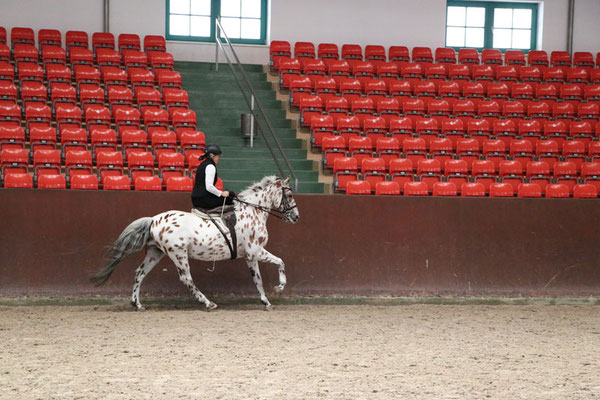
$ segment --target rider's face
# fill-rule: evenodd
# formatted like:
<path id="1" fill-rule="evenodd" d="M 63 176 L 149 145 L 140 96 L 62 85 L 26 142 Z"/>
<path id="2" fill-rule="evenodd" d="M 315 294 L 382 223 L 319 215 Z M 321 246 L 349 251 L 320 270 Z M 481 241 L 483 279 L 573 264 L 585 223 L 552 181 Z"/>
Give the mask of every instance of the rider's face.
<path id="1" fill-rule="evenodd" d="M 221 158 L 221 155 L 213 155 L 212 158 L 215 164 L 218 164 Z"/>

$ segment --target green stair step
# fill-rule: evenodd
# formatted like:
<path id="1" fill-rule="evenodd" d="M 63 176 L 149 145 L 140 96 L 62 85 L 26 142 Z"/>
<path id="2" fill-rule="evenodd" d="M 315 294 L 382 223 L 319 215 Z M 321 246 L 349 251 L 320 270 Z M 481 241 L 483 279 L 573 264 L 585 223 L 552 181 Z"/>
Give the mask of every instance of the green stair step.
<path id="1" fill-rule="evenodd" d="M 211 117 L 198 115 L 197 119 L 199 127 L 206 132 L 212 127 L 240 128 L 241 124 L 241 119 L 240 114 L 234 114 L 229 117 Z M 285 128 L 289 129 L 291 126 L 291 121 L 284 119 L 278 120 L 271 120 L 270 123 L 273 128 Z"/>
<path id="2" fill-rule="evenodd" d="M 299 182 L 298 189 L 298 193 L 309 193 L 320 194 L 324 193 L 324 184 L 316 182 Z M 245 189 L 255 182 L 255 180 L 242 181 L 234 180 L 230 181 L 228 180 L 224 180 L 225 189 L 231 190 L 239 193 L 241 191 Z M 294 184 L 295 183 L 291 182 L 292 189 L 294 189 Z"/>
<path id="3" fill-rule="evenodd" d="M 223 179 L 228 181 L 235 180 L 252 180 L 257 181 L 261 179 L 265 176 L 273 174 L 273 170 L 254 170 L 250 171 L 244 170 L 230 170 L 223 168 L 219 168 L 218 171 L 219 177 Z M 297 176 L 300 181 L 316 181 L 318 178 L 318 171 L 302 171 L 300 170 L 295 172 Z"/>
<path id="4" fill-rule="evenodd" d="M 220 136 L 241 137 L 240 127 L 220 127 L 218 130 L 215 125 L 212 130 L 216 136 Z M 296 130 L 289 128 L 288 129 L 284 128 L 276 128 L 275 131 L 279 139 L 286 138 L 291 139 L 296 137 Z M 256 130 L 256 136 L 261 134 Z"/>
<path id="5" fill-rule="evenodd" d="M 221 146 L 249 147 L 249 139 L 244 138 L 240 137 L 222 136 L 212 134 L 205 139 L 211 143 L 217 144 Z M 283 148 L 296 149 L 302 149 L 302 141 L 298 139 L 291 139 L 278 137 Z M 255 138 L 254 144 L 254 148 L 263 149 L 268 149 L 267 145 L 264 142 L 261 138 Z"/>
<path id="6" fill-rule="evenodd" d="M 230 98 L 208 96 L 204 97 L 196 95 L 190 103 L 191 107 L 201 109 L 220 109 L 218 108 L 248 110 L 249 108 L 243 98 L 236 98 L 228 97 Z M 260 99 L 260 102 L 264 110 L 282 110 L 280 101 L 273 99 L 266 100 Z"/>
<path id="7" fill-rule="evenodd" d="M 176 70 L 182 73 L 189 71 L 196 71 L 203 70 L 209 72 L 215 70 L 215 62 L 199 62 L 179 61 L 175 61 L 174 65 Z M 244 71 L 249 72 L 262 72 L 263 70 L 262 65 L 250 64 L 243 64 Z M 227 64 L 219 63 L 219 72 L 230 72 L 230 68 Z"/>
<path id="8" fill-rule="evenodd" d="M 223 153 L 228 154 L 228 157 L 233 158 L 251 158 L 253 159 L 268 158 L 272 157 L 268 149 L 264 148 L 235 147 L 221 146 Z M 301 160 L 305 160 L 307 156 L 306 150 L 302 149 L 289 149 L 283 148 L 284 151 L 288 159 Z"/>
<path id="9" fill-rule="evenodd" d="M 220 168 L 245 168 L 249 170 L 271 170 L 274 174 L 278 171 L 272 157 L 260 159 L 250 158 L 235 158 L 237 157 L 229 158 L 225 154 L 219 165 Z M 294 170 L 305 170 L 309 171 L 313 170 L 313 161 L 309 160 L 289 160 L 291 165 Z M 279 160 L 282 167 L 285 169 L 285 165 L 283 161 Z"/>

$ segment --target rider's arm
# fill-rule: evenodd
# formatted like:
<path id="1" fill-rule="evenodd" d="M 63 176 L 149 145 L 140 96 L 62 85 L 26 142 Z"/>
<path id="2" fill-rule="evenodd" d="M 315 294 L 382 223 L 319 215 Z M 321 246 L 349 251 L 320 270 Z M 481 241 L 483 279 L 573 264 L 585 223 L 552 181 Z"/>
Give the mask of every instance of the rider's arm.
<path id="1" fill-rule="evenodd" d="M 205 186 L 207 191 L 219 197 L 221 196 L 222 192 L 215 187 L 213 183 L 214 181 L 216 170 L 215 166 L 210 164 L 206 167 L 205 174 Z"/>

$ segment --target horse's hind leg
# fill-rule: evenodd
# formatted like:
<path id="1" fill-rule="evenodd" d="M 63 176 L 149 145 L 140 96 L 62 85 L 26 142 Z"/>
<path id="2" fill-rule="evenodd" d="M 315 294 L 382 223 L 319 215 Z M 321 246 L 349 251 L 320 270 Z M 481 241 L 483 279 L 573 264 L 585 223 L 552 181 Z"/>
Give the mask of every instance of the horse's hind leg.
<path id="1" fill-rule="evenodd" d="M 266 311 L 270 310 L 272 306 L 269 301 L 265 294 L 259 268 L 258 262 L 254 260 L 247 260 L 247 264 L 249 269 L 251 273 L 255 284 L 259 293 L 261 302 L 265 307 Z"/>
<path id="2" fill-rule="evenodd" d="M 139 298 L 139 294 L 142 282 L 144 278 L 158 263 L 164 255 L 157 247 L 153 246 L 149 246 L 147 249 L 146 256 L 142 264 L 138 267 L 136 271 L 135 278 L 131 300 L 132 305 L 139 311 L 144 310 L 144 308 L 141 304 Z"/>
<path id="3" fill-rule="evenodd" d="M 190 291 L 197 299 L 199 302 L 204 303 L 206 307 L 206 311 L 211 311 L 218 307 L 214 302 L 207 299 L 205 295 L 196 287 L 193 281 L 190 270 L 187 252 L 182 251 L 177 253 L 168 253 L 169 256 L 176 266 L 179 277 L 181 281 Z"/>

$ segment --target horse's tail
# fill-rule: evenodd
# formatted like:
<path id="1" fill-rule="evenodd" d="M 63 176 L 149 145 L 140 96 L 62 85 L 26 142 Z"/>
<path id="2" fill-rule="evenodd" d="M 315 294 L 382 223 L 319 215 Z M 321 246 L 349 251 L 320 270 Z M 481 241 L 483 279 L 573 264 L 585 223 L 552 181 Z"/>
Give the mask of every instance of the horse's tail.
<path id="1" fill-rule="evenodd" d="M 96 286 L 101 286 L 107 281 L 116 268 L 118 264 L 122 259 L 143 249 L 149 240 L 150 236 L 150 228 L 152 221 L 152 217 L 145 217 L 136 220 L 126 227 L 115 242 L 110 251 L 110 255 L 106 267 L 95 276 L 90 279 Z"/>

